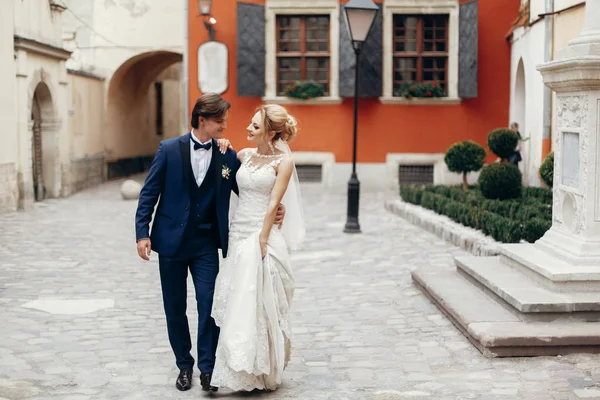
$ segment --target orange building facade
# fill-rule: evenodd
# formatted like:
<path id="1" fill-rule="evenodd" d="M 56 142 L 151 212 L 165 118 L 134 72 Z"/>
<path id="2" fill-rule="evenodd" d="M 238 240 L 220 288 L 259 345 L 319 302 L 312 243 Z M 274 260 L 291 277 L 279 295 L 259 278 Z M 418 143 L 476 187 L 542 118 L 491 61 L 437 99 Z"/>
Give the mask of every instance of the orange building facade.
<path id="1" fill-rule="evenodd" d="M 421 165 L 428 168 L 420 179 L 429 174 L 434 183 L 451 183 L 460 178 L 448 173 L 443 164 L 443 154 L 453 142 L 473 140 L 485 146 L 487 134 L 493 129 L 509 124 L 510 45 L 504 37 L 518 11 L 518 3 L 501 0 L 464 1 L 460 0 L 387 0 L 379 3 L 380 11 L 364 48 L 361 64 L 357 162 L 373 178 L 385 176 L 385 181 L 393 183 L 402 178 L 401 166 L 413 167 Z M 293 1 L 289 0 L 213 0 L 211 15 L 217 21 L 215 39 L 228 48 L 227 88 L 222 94 L 232 105 L 226 135 L 238 149 L 246 146 L 246 128 L 257 106 L 264 103 L 280 103 L 298 119 L 301 130 L 291 146 L 305 164 L 322 164 L 328 182 L 347 178 L 348 164 L 352 161 L 354 57 L 343 17 L 343 3 L 336 0 Z M 188 27 L 188 110 L 192 109 L 195 100 L 201 93 L 198 76 L 198 48 L 210 39 L 196 3 L 190 0 Z M 317 80 L 326 87 L 326 95 L 310 100 L 291 99 L 281 91 L 297 78 Z M 404 97 L 398 93 L 404 83 L 434 83 L 443 87 L 443 97 Z"/>

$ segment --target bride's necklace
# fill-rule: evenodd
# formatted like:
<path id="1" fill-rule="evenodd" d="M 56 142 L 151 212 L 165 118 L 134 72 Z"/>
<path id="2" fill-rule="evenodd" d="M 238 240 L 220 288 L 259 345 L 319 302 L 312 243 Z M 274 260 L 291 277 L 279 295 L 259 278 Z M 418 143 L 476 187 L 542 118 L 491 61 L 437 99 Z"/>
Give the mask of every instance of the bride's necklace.
<path id="1" fill-rule="evenodd" d="M 257 151 L 259 150 L 255 148 L 254 150 L 254 154 L 256 157 L 263 158 L 275 158 L 281 156 L 281 154 L 262 154 Z"/>

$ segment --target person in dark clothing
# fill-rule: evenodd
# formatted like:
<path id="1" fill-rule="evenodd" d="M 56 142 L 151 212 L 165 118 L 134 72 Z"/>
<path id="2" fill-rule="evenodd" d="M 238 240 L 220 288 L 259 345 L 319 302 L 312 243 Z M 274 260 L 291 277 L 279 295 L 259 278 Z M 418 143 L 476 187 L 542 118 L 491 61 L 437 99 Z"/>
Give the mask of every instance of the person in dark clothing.
<path id="1" fill-rule="evenodd" d="M 517 122 L 513 122 L 510 126 L 511 130 L 515 131 L 518 136 L 518 142 L 514 153 L 509 157 L 508 161 L 512 163 L 516 166 L 518 167 L 518 163 L 523 160 L 522 159 L 521 153 L 522 147 L 522 142 L 523 140 L 521 135 L 519 131 L 519 125 Z"/>

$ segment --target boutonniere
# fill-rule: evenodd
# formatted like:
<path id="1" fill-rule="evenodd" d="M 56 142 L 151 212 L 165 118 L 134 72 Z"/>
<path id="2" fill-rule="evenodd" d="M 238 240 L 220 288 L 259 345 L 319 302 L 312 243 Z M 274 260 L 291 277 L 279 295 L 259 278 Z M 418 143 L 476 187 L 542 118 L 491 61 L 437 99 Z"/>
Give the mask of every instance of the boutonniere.
<path id="1" fill-rule="evenodd" d="M 231 170 L 226 164 L 222 166 L 222 178 L 226 179 L 227 181 L 229 178 Z"/>

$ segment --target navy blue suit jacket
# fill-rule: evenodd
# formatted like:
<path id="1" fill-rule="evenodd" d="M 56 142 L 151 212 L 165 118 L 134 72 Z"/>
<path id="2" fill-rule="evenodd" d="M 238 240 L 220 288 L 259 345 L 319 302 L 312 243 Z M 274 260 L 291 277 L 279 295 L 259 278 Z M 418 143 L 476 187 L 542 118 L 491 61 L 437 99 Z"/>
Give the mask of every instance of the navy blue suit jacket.
<path id="1" fill-rule="evenodd" d="M 183 238 L 190 211 L 189 175 L 191 170 L 190 165 L 190 133 L 179 137 L 166 140 L 160 144 L 140 194 L 135 220 L 136 240 L 150 237 L 152 250 L 164 256 L 170 257 L 176 255 Z M 219 150 L 216 142 L 213 138 L 211 163 L 215 163 L 214 173 L 216 174 L 216 210 L 222 254 L 226 258 L 228 245 L 229 211 L 230 198 L 232 189 L 237 195 L 238 191 L 235 176 L 240 164 L 235 151 L 229 149 L 224 155 Z M 157 202 L 156 214 L 150 235 L 150 223 Z"/>

